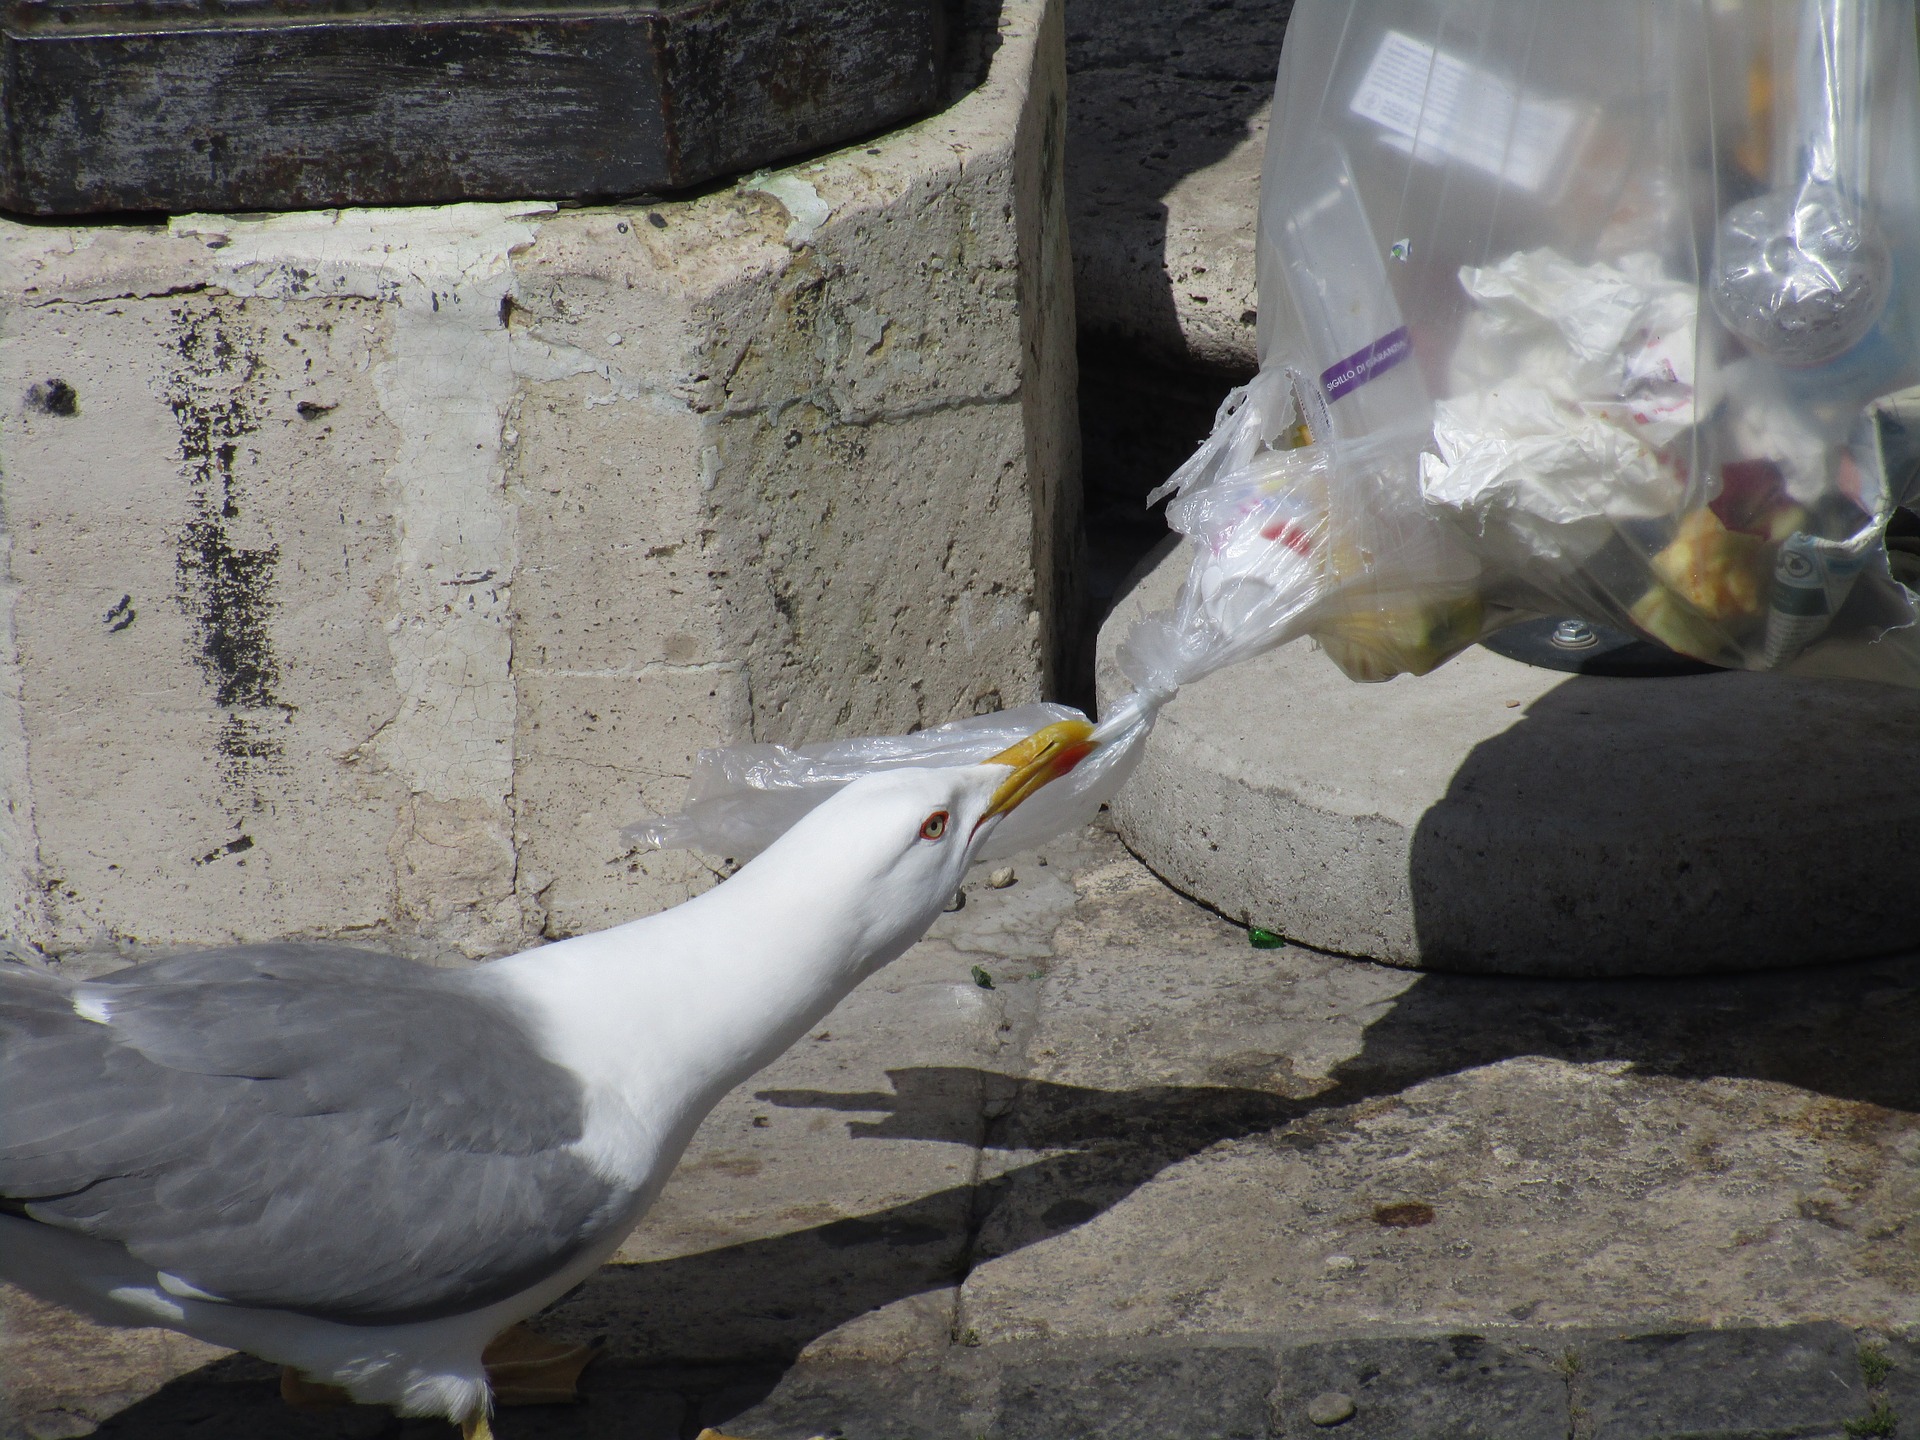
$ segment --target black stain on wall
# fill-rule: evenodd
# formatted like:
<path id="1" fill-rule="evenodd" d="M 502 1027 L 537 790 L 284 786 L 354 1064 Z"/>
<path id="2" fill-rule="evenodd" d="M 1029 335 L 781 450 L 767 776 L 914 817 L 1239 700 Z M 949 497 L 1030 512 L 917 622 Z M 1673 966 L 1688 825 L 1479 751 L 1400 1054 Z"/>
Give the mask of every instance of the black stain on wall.
<path id="1" fill-rule="evenodd" d="M 223 858 L 241 854 L 253 848 L 255 841 L 243 832 L 236 839 L 197 858 L 194 863 L 199 866 L 205 866 Z"/>
<path id="2" fill-rule="evenodd" d="M 180 365 L 172 377 L 166 397 L 179 427 L 183 463 L 189 480 L 188 516 L 176 535 L 176 594 L 196 634 L 195 659 L 212 688 L 216 705 L 230 712 L 215 741 L 230 779 L 241 780 L 261 769 L 276 769 L 282 748 L 255 711 L 289 711 L 278 696 L 281 673 L 270 632 L 279 546 L 245 546 L 234 538 L 246 488 L 236 470 L 246 439 L 258 429 L 248 390 L 261 362 L 215 310 L 184 307 L 173 311 Z"/>
<path id="3" fill-rule="evenodd" d="M 30 385 L 24 398 L 28 407 L 45 414 L 61 417 L 72 417 L 78 414 L 77 393 L 65 379 L 53 378 Z"/>

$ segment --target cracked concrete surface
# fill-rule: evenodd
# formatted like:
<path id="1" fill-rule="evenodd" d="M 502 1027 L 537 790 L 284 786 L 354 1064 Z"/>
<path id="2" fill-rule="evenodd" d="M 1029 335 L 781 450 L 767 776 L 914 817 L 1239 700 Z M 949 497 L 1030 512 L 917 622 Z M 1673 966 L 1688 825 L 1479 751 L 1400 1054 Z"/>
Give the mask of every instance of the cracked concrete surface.
<path id="1" fill-rule="evenodd" d="M 1039 698 L 1075 635 L 1078 483 L 1071 276 L 1064 221 L 1062 0 L 966 4 L 959 49 L 987 54 L 945 110 L 882 137 L 690 198 L 561 210 L 537 201 L 87 225 L 0 223 L 0 471 L 8 535 L 0 655 L 0 904 L 11 940 L 61 955 L 300 935 L 378 939 L 432 958 L 478 957 L 613 923 L 704 887 L 712 868 L 689 856 L 636 853 L 621 827 L 678 806 L 695 750 L 716 743 L 894 732 Z"/>
<path id="2" fill-rule="evenodd" d="M 1071 99 L 1068 144 L 1068 185 L 1081 330 L 1105 345 L 1123 347 L 1134 359 L 1244 378 L 1257 368 L 1254 242 L 1259 183 L 1279 54 L 1291 8 L 1290 0 L 1070 0 L 1066 25 Z"/>
<path id="3" fill-rule="evenodd" d="M 1357 1388 L 1367 1435 L 1651 1436 L 1691 1433 L 1648 1414 L 1740 1414 L 1715 1435 L 1840 1435 L 1839 1416 L 1899 1402 L 1916 1366 L 1920 1278 L 1910 1227 L 1920 1208 L 1920 958 L 1696 980 L 1567 981 L 1418 974 L 1298 949 L 1254 950 L 1245 931 L 1169 890 L 1099 828 L 1017 859 L 1010 889 L 970 882 L 966 905 L 710 1116 L 656 1208 L 613 1263 L 539 1322 L 549 1332 L 606 1339 L 582 1408 L 507 1412 L 500 1436 L 691 1436 L 705 1423 L 762 1440 L 798 1440 L 838 1427 L 851 1439 L 1309 1434 L 1295 1410 L 1308 1380 Z M 13 1436 L 186 1435 L 433 1433 L 358 1410 L 282 1418 L 263 1369 L 158 1332 L 105 1332 L 10 1295 L 6 1347 Z M 1424 1429 L 1380 1417 L 1501 1414 L 1557 1416 L 1547 1430 Z M 1898 1364 L 1871 1396 L 1850 1376 L 1861 1342 L 1888 1347 Z M 1806 1374 L 1763 1395 L 1726 1375 Z M 1702 1346 L 1746 1357 L 1728 1371 L 1684 1360 Z M 1448 1369 L 1461 1353 L 1465 1335 L 1489 1357 Z"/>

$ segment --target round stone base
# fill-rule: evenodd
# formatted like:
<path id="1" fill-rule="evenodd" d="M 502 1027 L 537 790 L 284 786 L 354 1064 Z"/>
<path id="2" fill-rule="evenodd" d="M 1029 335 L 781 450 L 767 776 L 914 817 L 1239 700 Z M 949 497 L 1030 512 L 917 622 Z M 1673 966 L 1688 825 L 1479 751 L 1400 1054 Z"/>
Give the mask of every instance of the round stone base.
<path id="1" fill-rule="evenodd" d="M 1163 711 L 1139 769 L 1113 808 L 1123 840 L 1167 881 L 1229 916 L 1323 949 L 1415 968 L 1567 977 L 1736 971 L 1850 959 L 1909 948 L 1920 940 L 1920 692 L 1863 682 L 1795 680 L 1740 671 L 1649 680 L 1572 675 L 1527 666 L 1475 647 L 1429 676 L 1356 685 L 1304 641 L 1190 685 Z M 1135 617 L 1170 603 L 1186 570 L 1186 549 L 1174 548 L 1121 602 L 1100 632 L 1098 680 L 1102 708 L 1127 689 L 1114 655 Z"/>

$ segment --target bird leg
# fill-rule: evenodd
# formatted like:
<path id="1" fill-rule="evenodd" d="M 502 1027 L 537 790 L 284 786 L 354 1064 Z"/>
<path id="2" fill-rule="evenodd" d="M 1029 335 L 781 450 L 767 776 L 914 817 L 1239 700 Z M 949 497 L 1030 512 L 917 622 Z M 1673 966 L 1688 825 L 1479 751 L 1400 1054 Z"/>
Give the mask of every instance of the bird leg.
<path id="1" fill-rule="evenodd" d="M 284 1402 L 298 1408 L 330 1408 L 353 1403 L 351 1394 L 343 1387 L 313 1381 L 295 1367 L 283 1366 L 280 1373 L 280 1395 Z"/>
<path id="2" fill-rule="evenodd" d="M 482 1410 L 461 1422 L 462 1440 L 494 1440 L 487 1412 Z"/>
<path id="3" fill-rule="evenodd" d="M 485 1350 L 482 1358 L 496 1405 L 505 1406 L 568 1404 L 579 1400 L 578 1382 L 583 1369 L 600 1353 L 597 1343 L 566 1345 L 546 1339 L 525 1326 L 517 1324 L 498 1335 Z"/>

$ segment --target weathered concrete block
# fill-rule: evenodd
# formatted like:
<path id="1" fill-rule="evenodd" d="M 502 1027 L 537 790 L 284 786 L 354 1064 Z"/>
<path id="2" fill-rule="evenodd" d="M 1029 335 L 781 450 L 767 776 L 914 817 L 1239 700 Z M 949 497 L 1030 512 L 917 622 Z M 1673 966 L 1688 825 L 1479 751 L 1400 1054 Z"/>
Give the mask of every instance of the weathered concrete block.
<path id="1" fill-rule="evenodd" d="M 1277 65 L 1291 0 L 1069 0 L 1067 24 L 1072 99 L 1068 143 L 1069 201 L 1083 331 L 1103 342 L 1176 366 L 1249 376 L 1256 367 L 1255 239 L 1260 177 Z"/>
<path id="2" fill-rule="evenodd" d="M 1429 675 L 1358 686 L 1302 641 L 1191 684 L 1163 712 L 1138 770 L 1113 807 L 1120 834 L 1161 876 L 1227 915 L 1324 949 L 1425 969 L 1564 976 L 1729 972 L 1844 960 L 1905 949 L 1920 931 L 1920 891 L 1904 881 L 1920 851 L 1919 693 L 1903 687 L 1736 672 L 1652 679 L 1579 676 L 1531 667 L 1476 646 Z M 1102 626 L 1098 685 L 1106 705 L 1126 689 L 1116 652 L 1135 618 L 1171 603 L 1188 568 L 1185 547 L 1167 553 Z"/>
<path id="3" fill-rule="evenodd" d="M 7 527 L 6 646 L 0 656 L 0 854 L 9 934 L 53 952 L 110 942 L 166 945 L 293 934 L 411 938 L 423 952 L 495 953 L 676 901 L 711 878 L 693 857 L 634 855 L 619 827 L 678 801 L 694 750 L 718 742 L 905 729 L 1039 696 L 1070 631 L 1077 485 L 1070 280 L 1061 179 L 1064 74 L 1058 0 L 1008 0 L 984 81 L 940 115 L 871 144 L 689 201 L 563 211 L 537 203 L 175 219 L 169 227 L 0 225 L 0 462 Z"/>

